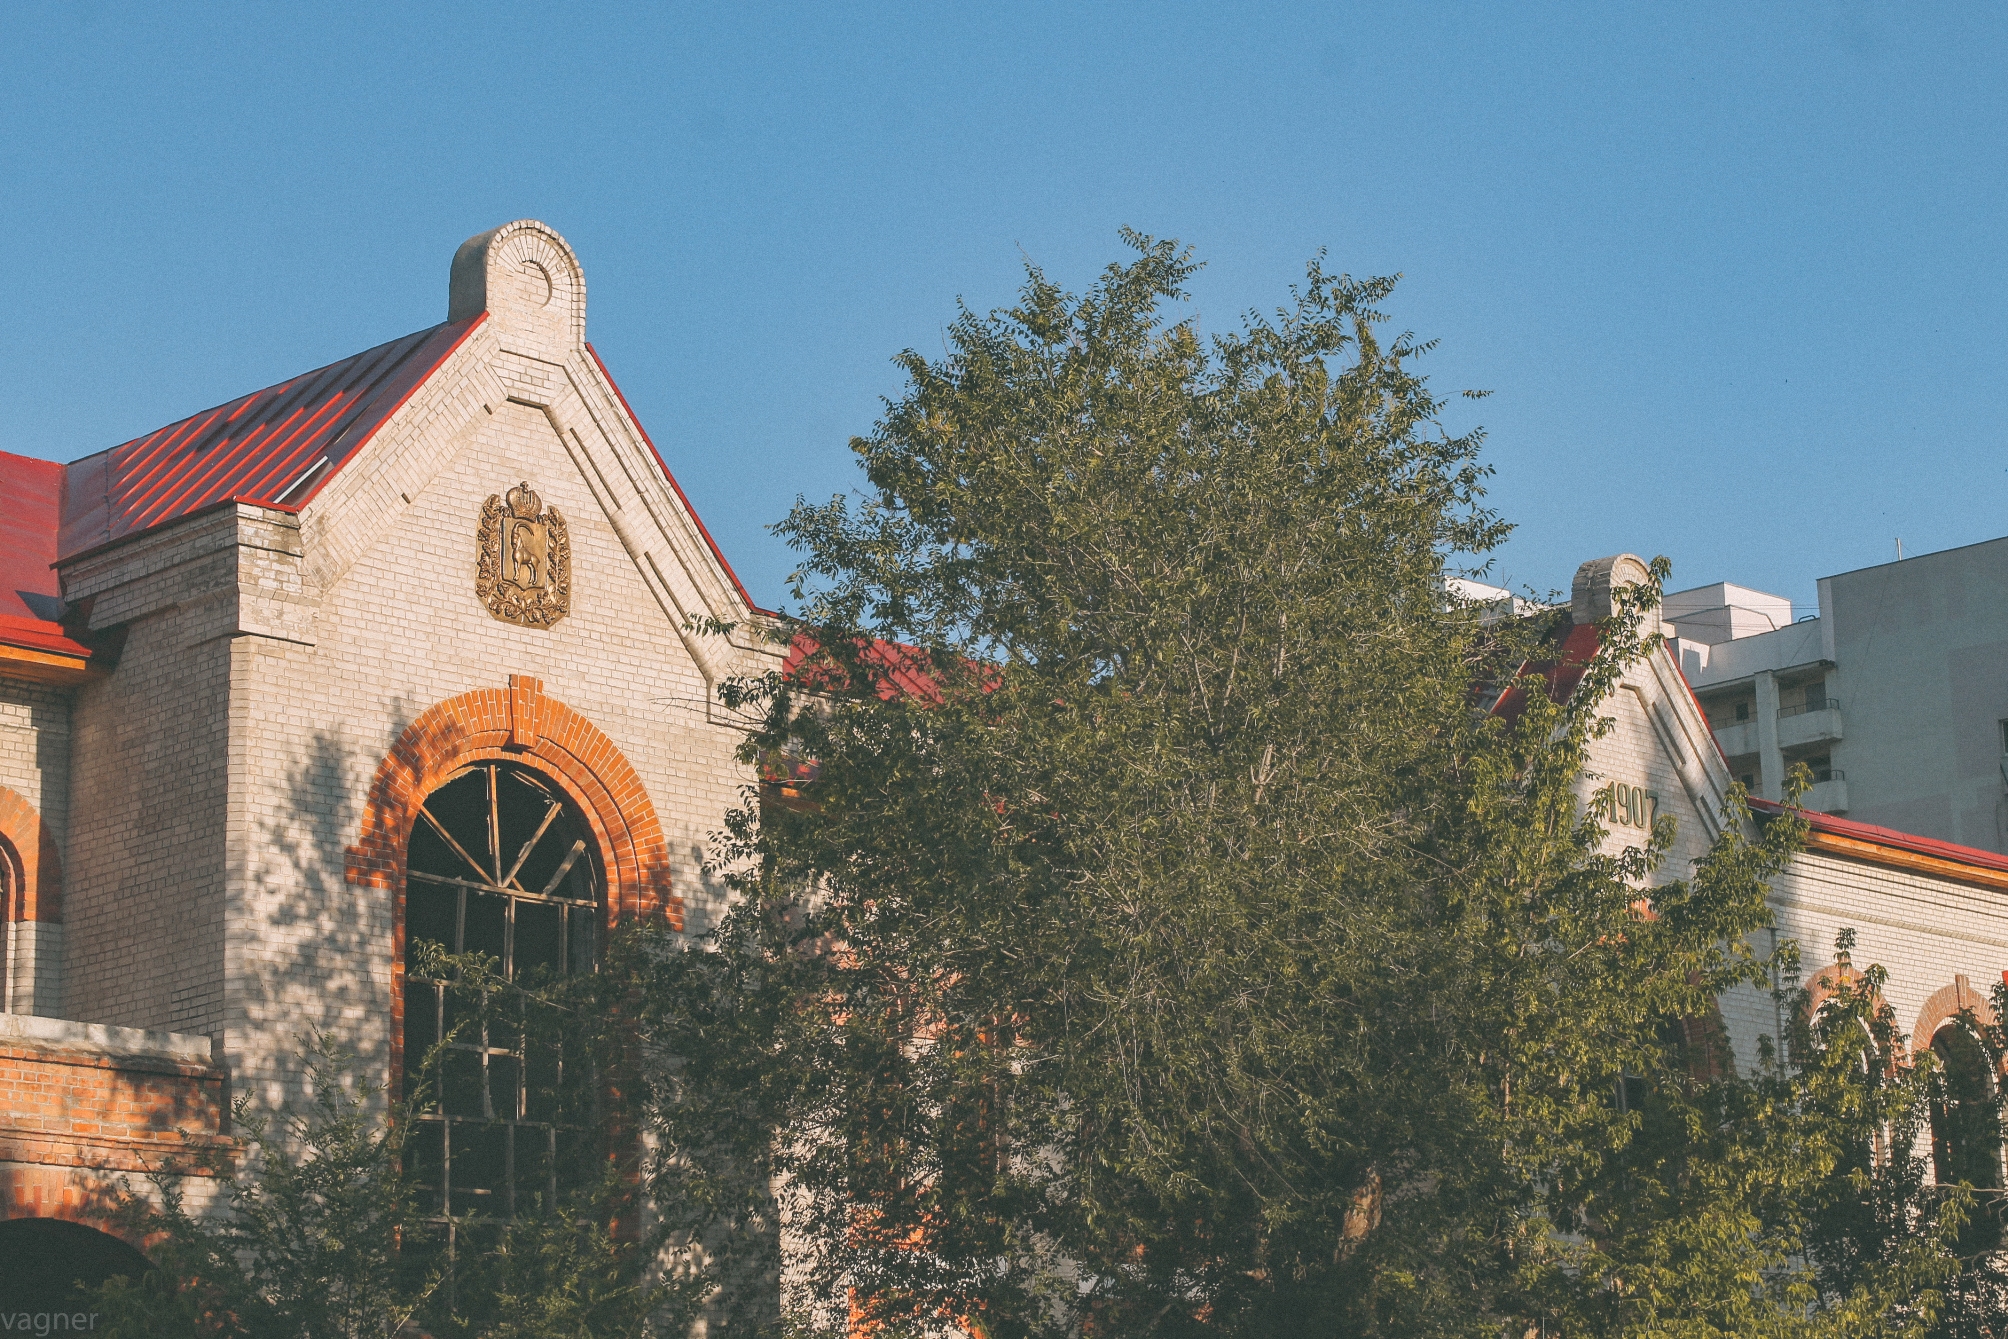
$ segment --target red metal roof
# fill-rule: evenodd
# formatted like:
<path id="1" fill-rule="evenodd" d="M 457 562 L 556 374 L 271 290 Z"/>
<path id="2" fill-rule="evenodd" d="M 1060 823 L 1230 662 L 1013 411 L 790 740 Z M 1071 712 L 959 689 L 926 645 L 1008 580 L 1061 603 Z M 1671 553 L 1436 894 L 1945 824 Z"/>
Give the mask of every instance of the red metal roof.
<path id="1" fill-rule="evenodd" d="M 58 463 L 0 452 L 0 645 L 87 659 L 91 651 L 71 638 L 57 621 L 62 609 L 58 579 L 52 565 L 55 560 L 58 523 L 65 467 Z"/>
<path id="2" fill-rule="evenodd" d="M 918 648 L 877 638 L 861 647 L 860 666 L 876 678 L 871 686 L 881 699 L 888 701 L 903 697 L 933 706 L 943 699 L 943 688 L 933 675 L 927 654 Z M 844 687 L 844 672 L 827 661 L 816 663 L 822 645 L 806 632 L 795 632 L 782 668 L 783 677 L 813 691 L 841 692 Z"/>
<path id="3" fill-rule="evenodd" d="M 1799 812 L 1814 832 L 1826 833 L 1900 850 L 2008 873 L 2008 856 L 1807 810 Z M 1768 815 L 1782 814 L 1786 808 L 1778 802 L 1753 798 L 1749 802 L 1753 811 Z"/>
<path id="4" fill-rule="evenodd" d="M 1522 664 L 1510 678 L 1537 675 L 1546 679 L 1549 698 L 1558 703 L 1566 701 L 1573 693 L 1585 675 L 1600 646 L 1600 633 L 1594 624 L 1560 626 L 1549 631 L 1548 640 L 1557 647 L 1552 657 Z M 1515 722 L 1526 707 L 1526 690 L 1519 687 L 1508 687 L 1491 706 L 1491 713 Z"/>
<path id="5" fill-rule="evenodd" d="M 373 434 L 483 319 L 476 317 L 423 330 L 190 417 L 68 465 L 57 549 L 65 559 L 229 500 L 298 508 Z"/>
<path id="6" fill-rule="evenodd" d="M 63 464 L 0 452 L 0 577 L 0 619 L 52 621 L 60 614 L 61 602 L 57 577 L 51 566 L 56 558 L 56 541 L 65 470 Z"/>
<path id="7" fill-rule="evenodd" d="M 68 635 L 58 622 L 47 620 L 0 616 L 0 645 L 83 659 L 88 659 L 93 653 L 91 649 Z"/>
<path id="8" fill-rule="evenodd" d="M 391 417 L 487 316 L 483 314 L 423 330 L 190 417 L 66 465 L 0 452 L 0 644 L 86 654 L 58 625 L 63 605 L 53 564 L 225 503 L 246 502 L 296 511 Z M 720 566 L 750 610 L 760 613 L 647 435 L 641 435 Z"/>
<path id="9" fill-rule="evenodd" d="M 619 401 L 629 421 L 633 423 L 656 460 L 664 476 L 716 559 L 744 602 L 752 612 L 778 618 L 776 611 L 763 609 L 755 603 L 697 512 L 677 482 L 664 459 L 592 344 L 588 341 L 585 347 Z"/>

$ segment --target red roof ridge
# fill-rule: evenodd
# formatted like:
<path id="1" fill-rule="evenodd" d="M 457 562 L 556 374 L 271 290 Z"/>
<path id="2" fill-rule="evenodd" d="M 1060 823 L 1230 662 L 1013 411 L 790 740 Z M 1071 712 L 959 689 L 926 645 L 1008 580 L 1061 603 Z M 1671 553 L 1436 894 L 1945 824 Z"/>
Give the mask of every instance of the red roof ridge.
<path id="1" fill-rule="evenodd" d="M 627 420 L 633 424 L 655 459 L 661 472 L 729 580 L 751 613 L 772 618 L 781 617 L 776 611 L 765 609 L 755 603 L 669 468 L 666 461 L 629 403 L 594 346 L 588 340 L 584 346 L 603 377 L 615 395 Z"/>

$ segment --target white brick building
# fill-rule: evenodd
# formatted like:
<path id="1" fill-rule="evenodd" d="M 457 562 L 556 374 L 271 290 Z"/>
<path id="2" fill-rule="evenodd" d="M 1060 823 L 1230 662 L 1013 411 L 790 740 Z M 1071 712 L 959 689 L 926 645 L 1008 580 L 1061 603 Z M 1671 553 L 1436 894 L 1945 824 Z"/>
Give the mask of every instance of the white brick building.
<path id="1" fill-rule="evenodd" d="M 39 1021 L 7 1035 L 28 1077 L 0 1084 L 0 1217 L 91 1219 L 100 1173 L 138 1165 L 124 1153 L 31 1140 L 96 1119 L 89 1092 L 50 1107 L 38 1075 L 95 1063 L 110 1025 L 131 1064 L 171 1056 L 269 1107 L 298 1091 L 300 1038 L 317 1029 L 336 1035 L 390 1079 L 400 1066 L 406 1024 L 430 1041 L 431 990 L 403 981 L 406 920 L 525 969 L 586 963 L 607 923 L 632 914 L 702 930 L 721 896 L 701 867 L 707 838 L 750 779 L 733 755 L 741 737 L 716 701 L 721 679 L 766 665 L 755 610 L 585 339 L 586 287 L 573 251 L 547 226 L 519 221 L 472 239 L 454 256 L 446 322 L 65 466 L 0 456 L 7 602 L 0 605 L 0 866 L 8 912 L 1 1008 Z M 432 1132 L 438 1179 L 458 1173 L 454 1210 L 506 1202 L 541 1157 L 535 1076 L 501 1050 L 472 1057 L 495 1081 L 467 1122 Z M 505 1070 L 525 1092 L 506 1111 Z M 513 1119 L 502 1145 L 482 1131 Z"/>
<path id="2" fill-rule="evenodd" d="M 1884 996 L 1914 1046 L 1930 1045 L 1964 1008 L 1991 1020 L 1991 987 L 2008 977 L 2008 857 L 1815 812 L 1807 848 L 1774 883 L 1770 900 L 1775 926 L 1760 949 L 1789 938 L 1802 949 L 1801 983 L 1819 991 L 1841 929 L 1855 930 L 1854 965 L 1883 964 L 1890 973 Z M 1684 878 L 1718 835 L 1722 802 L 1736 777 L 1675 657 L 1685 644 L 1669 635 L 1666 645 L 1630 671 L 1607 709 L 1617 728 L 1591 746 L 1592 767 L 1581 783 L 1584 799 L 1606 786 L 1645 796 L 1632 813 L 1673 815 L 1678 824 L 1676 844 L 1661 869 L 1661 879 Z M 1560 658 L 1563 670 L 1595 651 L 1594 620 L 1609 612 L 1608 584 L 1645 579 L 1645 564 L 1628 554 L 1583 565 L 1576 578 L 1572 615 L 1577 625 Z M 1760 1036 L 1779 1037 L 1785 1022 L 1769 993 L 1750 990 L 1723 1000 L 1722 1008 L 1739 1069 L 1758 1064 Z M 1643 829 L 1620 818 L 1609 826 L 1608 850 L 1642 843 Z M 1757 799 L 1756 807 L 1776 813 L 1778 805 Z"/>
<path id="3" fill-rule="evenodd" d="M 585 279 L 568 245 L 543 224 L 519 221 L 469 240 L 453 259 L 447 321 L 65 466 L 0 454 L 0 812 L 0 1220 L 0 1252 L 22 1249 L 21 1225 L 67 1251 L 56 1230 L 101 1222 L 105 1179 L 219 1135 L 229 1093 L 273 1108 L 299 1093 L 303 1035 L 333 1033 L 394 1086 L 406 1052 L 436 1037 L 438 998 L 403 972 L 415 936 L 491 951 L 512 970 L 583 968 L 612 920 L 638 915 L 701 931 L 721 905 L 701 866 L 707 837 L 750 781 L 715 689 L 724 678 L 775 664 L 756 630 L 762 621 L 585 339 Z M 1798 938 L 1817 969 L 1842 925 L 1859 932 L 1858 958 L 1891 967 L 1890 999 L 1921 1042 L 2008 968 L 2008 858 L 1822 817 L 1813 846 L 1775 888 L 1778 934 Z M 1633 824 L 1670 812 L 1680 823 L 1671 876 L 1707 849 L 1732 775 L 1676 661 L 1663 651 L 1628 675 L 1583 792 L 1611 785 Z M 469 1053 L 481 1095 L 433 1123 L 420 1156 L 455 1212 L 501 1206 L 547 1171 L 557 1122 L 542 1110 L 535 1059 L 497 1047 Z M 1595 649 L 1592 622 L 1643 565 L 1624 557 L 1585 566 L 1563 659 Z M 1771 999 L 1724 1001 L 1741 1064 L 1778 1025 Z"/>

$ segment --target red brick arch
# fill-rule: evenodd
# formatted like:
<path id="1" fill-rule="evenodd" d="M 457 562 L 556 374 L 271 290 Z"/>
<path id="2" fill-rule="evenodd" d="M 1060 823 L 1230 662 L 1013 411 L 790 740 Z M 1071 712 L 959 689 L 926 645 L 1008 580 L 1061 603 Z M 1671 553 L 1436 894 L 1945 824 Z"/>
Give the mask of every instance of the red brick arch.
<path id="1" fill-rule="evenodd" d="M 1970 1011 L 1976 1020 L 1984 1025 L 1996 1022 L 1993 1008 L 1984 994 L 1973 987 L 1967 977 L 1958 974 L 1951 984 L 1942 987 L 1929 996 L 1920 1010 L 1916 1026 L 1911 1035 L 1911 1042 L 1914 1053 L 1930 1048 L 1933 1039 L 1946 1022 L 1964 1011 Z"/>
<path id="2" fill-rule="evenodd" d="M 1806 986 L 1807 998 L 1801 1021 L 1810 1022 L 1816 1018 L 1825 1002 L 1839 992 L 1842 986 L 1859 987 L 1865 974 L 1850 963 L 1836 962 L 1819 969 L 1812 974 Z M 1909 1063 L 1898 1046 L 1897 1053 L 1882 1058 L 1886 1067 Z M 1878 1011 L 1887 1006 L 1886 998 L 1878 992 L 1872 999 L 1872 1007 Z"/>
<path id="3" fill-rule="evenodd" d="M 1822 1005 L 1844 985 L 1858 985 L 1864 974 L 1852 966 L 1837 962 L 1820 968 L 1811 975 L 1807 988 L 1806 1018 L 1816 1018 Z M 1878 995 L 1875 1002 L 1879 1005 L 1884 1001 Z"/>
<path id="4" fill-rule="evenodd" d="M 583 814 L 595 838 L 607 881 L 608 920 L 662 918 L 674 929 L 683 929 L 682 902 L 671 890 L 667 843 L 651 802 L 635 770 L 616 745 L 584 716 L 543 692 L 539 679 L 511 674 L 507 689 L 476 690 L 434 704 L 408 726 L 378 767 L 368 793 L 357 843 L 347 851 L 346 877 L 353 885 L 391 890 L 395 904 L 391 994 L 391 1088 L 397 1092 L 402 1071 L 406 857 L 410 835 L 425 797 L 461 768 L 480 761 L 503 760 L 531 765 L 566 792 Z"/>
<path id="5" fill-rule="evenodd" d="M 592 829 L 606 873 L 609 916 L 616 919 L 664 917 L 673 928 L 682 929 L 682 902 L 671 890 L 667 842 L 641 779 L 617 746 L 584 716 L 543 692 L 540 680 L 511 674 L 507 689 L 476 690 L 435 704 L 410 724 L 380 764 L 369 790 L 357 843 L 346 852 L 349 883 L 403 892 L 407 844 L 423 800 L 458 769 L 479 761 L 504 760 L 528 764 L 548 776 L 574 800 Z"/>
<path id="6" fill-rule="evenodd" d="M 0 860 L 8 864 L 8 884 L 15 894 L 0 912 L 0 921 L 61 922 L 61 859 L 55 838 L 35 808 L 21 794 L 0 785 Z"/>

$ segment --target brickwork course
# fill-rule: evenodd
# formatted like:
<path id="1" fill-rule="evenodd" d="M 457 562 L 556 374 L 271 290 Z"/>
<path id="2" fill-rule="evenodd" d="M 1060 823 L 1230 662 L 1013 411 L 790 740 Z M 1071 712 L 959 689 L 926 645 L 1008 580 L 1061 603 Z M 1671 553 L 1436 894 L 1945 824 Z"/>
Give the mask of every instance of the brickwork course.
<path id="1" fill-rule="evenodd" d="M 503 762 L 538 775 L 580 815 L 609 918 L 638 915 L 695 935 L 716 922 L 723 890 L 704 867 L 708 839 L 755 779 L 735 755 L 743 735 L 716 692 L 726 678 L 779 667 L 754 607 L 586 339 L 586 280 L 572 249 L 546 225 L 520 220 L 469 240 L 453 258 L 444 322 L 63 467 L 0 454 L 0 488 L 12 506 L 0 544 L 13 592 L 0 607 L 0 893 L 7 931 L 0 989 L 0 1216 L 63 1217 L 100 1226 L 111 1179 L 230 1144 L 229 1100 L 274 1112 L 303 1098 L 303 1038 L 328 1033 L 390 1086 L 397 1068 L 407 849 L 426 797 L 468 767 Z M 1983 999 L 2008 963 L 2008 859 L 1821 818 L 1814 843 L 1773 889 L 1778 935 L 1800 941 L 1811 981 L 1844 926 L 1858 933 L 1856 960 L 1889 966 L 1889 997 L 1922 1046 L 1936 1026 Z M 1623 797 L 1611 849 L 1639 841 L 1655 813 L 1679 822 L 1663 878 L 1682 875 L 1715 838 L 1731 776 L 1674 660 L 1659 653 L 1633 669 L 1609 706 L 1615 729 L 1596 743 L 1581 794 Z M 1613 584 L 1644 566 L 1628 556 L 1585 565 L 1571 643 L 1590 647 Z M 1770 996 L 1753 991 L 1722 1002 L 1738 1065 L 1782 1026 Z M 547 576 L 534 619 L 495 602 L 493 573 L 527 559 Z"/>

